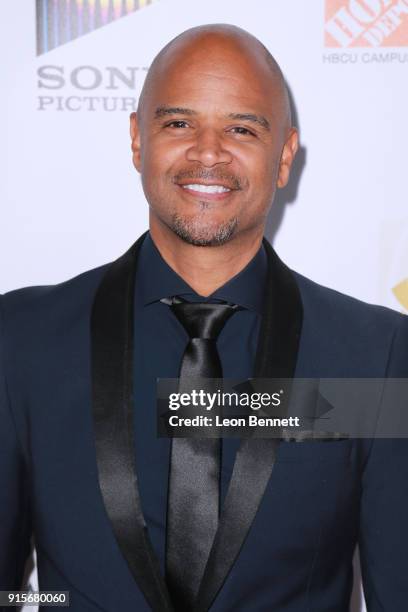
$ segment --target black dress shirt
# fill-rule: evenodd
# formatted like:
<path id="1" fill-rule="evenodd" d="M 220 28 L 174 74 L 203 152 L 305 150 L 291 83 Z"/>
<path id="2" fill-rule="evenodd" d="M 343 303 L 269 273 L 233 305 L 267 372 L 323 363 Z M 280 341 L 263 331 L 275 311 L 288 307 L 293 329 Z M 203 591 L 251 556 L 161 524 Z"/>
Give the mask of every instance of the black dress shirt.
<path id="1" fill-rule="evenodd" d="M 152 543 L 164 572 L 166 515 L 170 449 L 170 439 L 157 438 L 156 415 L 156 378 L 177 378 L 183 353 L 189 339 L 187 334 L 168 306 L 160 302 L 162 298 L 178 295 L 189 301 L 201 301 L 224 300 L 244 307 L 228 320 L 218 338 L 217 345 L 223 369 L 223 377 L 243 379 L 252 377 L 261 315 L 267 263 L 263 246 L 243 270 L 208 297 L 199 296 L 162 258 L 151 237 L 148 233 L 141 248 L 136 279 L 135 302 L 135 345 L 134 374 L 136 468 L 143 511 Z M 239 443 L 239 439 L 224 439 L 222 443 L 221 478 L 221 504 L 224 499 Z"/>

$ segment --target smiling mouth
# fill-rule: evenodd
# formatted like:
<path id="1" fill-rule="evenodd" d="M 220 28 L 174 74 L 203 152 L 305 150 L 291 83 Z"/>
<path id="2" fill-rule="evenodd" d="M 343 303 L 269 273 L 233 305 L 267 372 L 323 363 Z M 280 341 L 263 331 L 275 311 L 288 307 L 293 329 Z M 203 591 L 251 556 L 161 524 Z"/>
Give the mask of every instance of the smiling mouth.
<path id="1" fill-rule="evenodd" d="M 181 185 L 182 188 L 187 190 L 196 192 L 200 193 L 213 194 L 218 194 L 227 193 L 231 191 L 231 189 L 226 187 L 222 185 L 214 184 L 207 185 L 203 184 L 198 184 L 190 183 L 192 184 Z"/>

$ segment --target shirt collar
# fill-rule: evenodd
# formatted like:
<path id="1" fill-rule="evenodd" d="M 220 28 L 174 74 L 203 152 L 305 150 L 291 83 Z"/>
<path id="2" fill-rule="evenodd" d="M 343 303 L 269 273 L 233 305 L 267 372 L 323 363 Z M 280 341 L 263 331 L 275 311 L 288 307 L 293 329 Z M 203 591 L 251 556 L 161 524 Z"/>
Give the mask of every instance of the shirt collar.
<path id="1" fill-rule="evenodd" d="M 160 254 L 151 237 L 149 232 L 142 245 L 139 256 L 137 279 L 137 286 L 142 303 L 146 305 L 158 301 L 164 297 L 180 295 L 191 301 L 210 301 L 215 299 L 230 302 L 256 312 L 262 315 L 262 306 L 267 267 L 267 260 L 265 251 L 262 245 L 258 251 L 246 267 L 208 297 L 199 296 L 165 261 Z"/>

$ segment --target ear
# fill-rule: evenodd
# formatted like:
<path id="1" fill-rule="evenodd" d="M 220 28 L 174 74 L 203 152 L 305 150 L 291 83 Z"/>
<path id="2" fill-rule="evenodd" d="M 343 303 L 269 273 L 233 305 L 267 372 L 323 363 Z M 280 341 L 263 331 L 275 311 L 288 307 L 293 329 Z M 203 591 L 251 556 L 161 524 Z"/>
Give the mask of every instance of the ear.
<path id="1" fill-rule="evenodd" d="M 137 171 L 141 173 L 141 143 L 139 121 L 138 117 L 137 112 L 132 112 L 130 116 L 130 130 L 131 144 L 131 148 L 133 155 L 133 163 Z"/>
<path id="2" fill-rule="evenodd" d="M 283 149 L 280 161 L 277 183 L 277 187 L 281 188 L 285 187 L 288 182 L 290 174 L 291 167 L 298 149 L 299 143 L 298 132 L 296 128 L 292 127 L 290 130 Z"/>

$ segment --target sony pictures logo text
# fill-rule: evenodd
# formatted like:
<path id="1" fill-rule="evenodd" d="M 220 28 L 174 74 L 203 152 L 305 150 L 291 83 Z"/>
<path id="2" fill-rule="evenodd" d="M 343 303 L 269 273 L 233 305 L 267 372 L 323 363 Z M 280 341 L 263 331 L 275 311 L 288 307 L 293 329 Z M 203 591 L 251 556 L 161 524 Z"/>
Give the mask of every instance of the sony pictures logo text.
<path id="1" fill-rule="evenodd" d="M 326 0 L 325 7 L 325 47 L 375 47 L 384 46 L 393 47 L 408 46 L 408 0 Z"/>
<path id="2" fill-rule="evenodd" d="M 110 112 L 121 111 L 130 112 L 136 110 L 138 98 L 134 93 L 139 92 L 142 86 L 147 67 L 129 66 L 122 68 L 111 66 L 101 67 L 89 65 L 76 66 L 69 68 L 63 65 L 42 65 L 37 68 L 37 85 L 39 92 L 37 109 L 41 111 L 106 111 Z"/>

